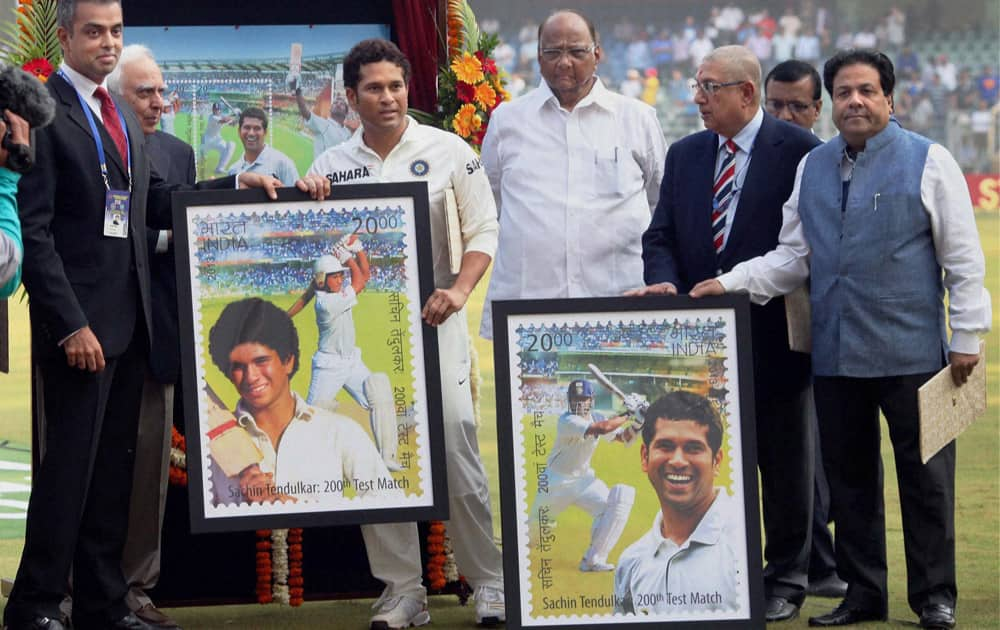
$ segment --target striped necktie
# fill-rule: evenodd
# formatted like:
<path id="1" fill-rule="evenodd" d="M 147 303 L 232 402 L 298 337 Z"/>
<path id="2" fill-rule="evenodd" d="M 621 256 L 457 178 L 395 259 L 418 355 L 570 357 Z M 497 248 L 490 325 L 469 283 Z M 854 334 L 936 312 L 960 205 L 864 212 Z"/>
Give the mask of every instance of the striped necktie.
<path id="1" fill-rule="evenodd" d="M 714 248 L 717 254 L 723 249 L 725 228 L 727 217 L 727 210 L 733 196 L 735 184 L 735 155 L 738 148 L 732 140 L 728 139 L 723 147 L 726 154 L 714 182 L 713 191 L 712 213 L 711 217 Z"/>

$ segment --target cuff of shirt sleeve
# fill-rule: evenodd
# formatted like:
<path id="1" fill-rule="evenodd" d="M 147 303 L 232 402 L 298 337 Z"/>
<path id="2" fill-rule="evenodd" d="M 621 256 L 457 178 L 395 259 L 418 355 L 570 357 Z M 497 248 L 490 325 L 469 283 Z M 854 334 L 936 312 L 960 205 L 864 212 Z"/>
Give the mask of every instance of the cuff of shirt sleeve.
<path id="1" fill-rule="evenodd" d="M 728 272 L 716 277 L 716 279 L 722 286 L 725 292 L 730 293 L 730 292 L 745 291 L 746 289 L 746 281 L 738 271 L 734 269 L 733 271 Z"/>
<path id="2" fill-rule="evenodd" d="M 464 246 L 464 253 L 475 252 L 480 252 L 494 259 L 497 246 L 497 242 L 496 237 L 484 236 L 482 237 L 474 237 L 468 241 Z"/>
<path id="3" fill-rule="evenodd" d="M 974 333 L 962 331 L 953 331 L 949 351 L 967 354 L 973 354 L 978 355 L 980 351 L 980 339 L 978 335 Z"/>

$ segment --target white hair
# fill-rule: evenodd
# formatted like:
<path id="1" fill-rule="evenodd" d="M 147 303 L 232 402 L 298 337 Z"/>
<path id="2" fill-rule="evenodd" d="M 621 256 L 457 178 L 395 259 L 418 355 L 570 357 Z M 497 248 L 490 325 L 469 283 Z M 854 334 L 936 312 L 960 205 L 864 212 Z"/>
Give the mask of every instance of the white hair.
<path id="1" fill-rule="evenodd" d="M 107 79 L 109 91 L 122 95 L 122 75 L 124 66 L 143 59 L 147 59 L 155 64 L 155 58 L 151 50 L 147 47 L 141 44 L 131 44 L 124 47 L 121 52 L 116 66 Z"/>
<path id="2" fill-rule="evenodd" d="M 761 69 L 759 60 L 754 53 L 744 46 L 732 45 L 717 48 L 712 51 L 703 59 L 702 63 L 713 62 L 723 66 L 727 75 L 724 80 L 733 80 L 748 81 L 754 85 L 754 101 L 759 103 L 761 91 Z"/>

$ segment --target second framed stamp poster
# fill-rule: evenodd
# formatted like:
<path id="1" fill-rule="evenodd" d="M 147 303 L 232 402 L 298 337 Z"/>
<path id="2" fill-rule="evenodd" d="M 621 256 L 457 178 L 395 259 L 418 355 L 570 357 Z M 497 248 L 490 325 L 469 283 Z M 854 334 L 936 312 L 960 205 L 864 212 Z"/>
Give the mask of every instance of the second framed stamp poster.
<path id="1" fill-rule="evenodd" d="M 512 626 L 550 628 L 612 626 L 658 628 L 668 624 L 706 628 L 763 626 L 763 596 L 755 451 L 748 301 L 743 297 L 726 297 L 698 300 L 682 297 L 577 299 L 496 302 L 493 306 L 507 614 Z"/>

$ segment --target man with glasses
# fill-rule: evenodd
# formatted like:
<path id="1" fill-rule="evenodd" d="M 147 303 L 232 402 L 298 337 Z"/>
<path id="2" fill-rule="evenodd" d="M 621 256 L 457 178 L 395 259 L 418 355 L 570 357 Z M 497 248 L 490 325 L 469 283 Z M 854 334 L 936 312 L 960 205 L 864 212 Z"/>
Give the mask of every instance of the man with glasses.
<path id="1" fill-rule="evenodd" d="M 789 59 L 775 66 L 768 74 L 765 80 L 765 111 L 775 117 L 808 130 L 812 130 L 820 115 L 822 107 L 821 88 L 821 80 L 817 71 L 812 65 L 798 59 Z"/>
<path id="2" fill-rule="evenodd" d="M 820 75 L 813 66 L 800 60 L 787 60 L 777 65 L 769 72 L 765 81 L 765 111 L 771 115 L 809 130 L 815 125 L 822 107 Z M 830 519 L 829 507 L 830 501 L 828 484 L 822 465 L 822 454 L 814 410 L 810 409 L 810 421 L 813 425 L 814 457 L 815 473 L 808 594 L 817 596 L 842 598 L 846 593 L 847 584 L 837 575 L 833 537 L 828 526 Z M 803 299 L 808 300 L 807 289 L 796 289 L 803 292 Z"/>
<path id="3" fill-rule="evenodd" d="M 792 194 L 785 205 L 780 247 L 693 288 L 692 297 L 732 291 L 748 292 L 756 303 L 786 292 L 810 276 L 814 386 L 837 535 L 837 568 L 850 586 L 844 599 L 832 612 L 810 618 L 809 626 L 833 627 L 887 619 L 889 603 L 879 417 L 884 414 L 892 443 L 899 491 L 907 580 L 907 602 L 923 628 L 943 629 L 955 627 L 956 584 L 954 508 L 956 451 L 954 440 L 924 463 L 920 455 L 918 389 L 947 363 L 956 387 L 965 383 L 979 362 L 980 337 L 989 331 L 992 319 L 990 296 L 984 286 L 985 262 L 969 192 L 959 165 L 945 147 L 902 128 L 892 115 L 895 72 L 889 57 L 875 50 L 853 49 L 839 52 L 824 64 L 824 85 L 833 102 L 833 120 L 839 134 L 803 159 L 797 168 Z"/>
<path id="4" fill-rule="evenodd" d="M 595 29 L 589 19 L 574 11 L 559 11 L 550 16 L 539 28 L 538 58 L 544 82 L 539 88 L 512 102 L 503 104 L 493 113 L 480 155 L 497 201 L 500 218 L 500 241 L 487 299 L 612 296 L 642 284 L 641 235 L 656 204 L 666 144 L 654 109 L 643 102 L 609 91 L 595 74 L 603 55 Z M 484 337 L 492 337 L 490 307 L 486 304 L 481 331 Z"/>
<path id="5" fill-rule="evenodd" d="M 739 262 L 764 253 L 778 242 L 783 204 L 791 192 L 797 163 L 819 141 L 810 133 L 761 111 L 761 71 L 758 59 L 742 45 L 715 48 L 700 65 L 692 86 L 694 99 L 707 129 L 676 142 L 668 151 L 658 203 L 651 223 L 643 238 L 646 288 L 629 293 L 633 295 L 685 293 L 700 281 L 720 275 Z M 766 544 L 765 593 L 767 598 L 766 619 L 773 622 L 795 617 L 805 595 L 809 554 L 813 467 L 812 440 L 808 415 L 809 355 L 789 351 L 784 301 L 751 308 L 758 466 L 761 473 Z"/>

